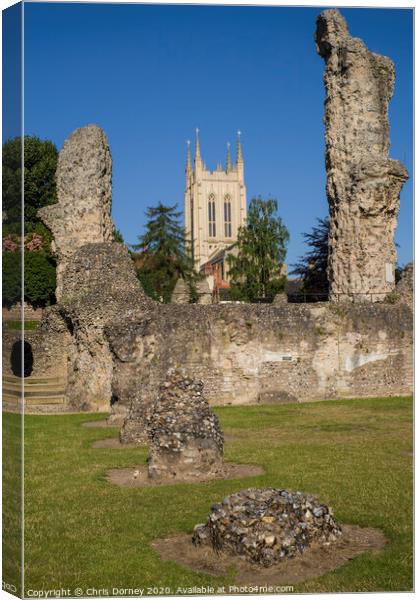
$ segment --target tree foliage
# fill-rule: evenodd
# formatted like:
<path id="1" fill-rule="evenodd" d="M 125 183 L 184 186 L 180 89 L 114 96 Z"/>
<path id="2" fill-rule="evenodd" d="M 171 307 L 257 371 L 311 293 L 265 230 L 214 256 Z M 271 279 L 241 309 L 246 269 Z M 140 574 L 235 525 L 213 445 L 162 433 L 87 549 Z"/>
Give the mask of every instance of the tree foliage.
<path id="1" fill-rule="evenodd" d="M 25 252 L 24 259 L 24 295 L 25 299 L 35 306 L 40 305 L 44 306 L 53 303 L 55 298 L 56 278 L 55 265 L 47 255 L 37 252 Z"/>
<path id="2" fill-rule="evenodd" d="M 181 213 L 176 211 L 177 205 L 167 206 L 160 203 L 155 207 L 148 207 L 146 213 L 148 219 L 144 235 L 138 237 L 140 243 L 131 247 L 139 253 L 140 267 L 136 271 L 146 293 L 156 300 L 170 302 L 172 292 L 179 277 L 183 277 L 189 286 L 193 289 L 198 276 L 195 272 L 193 262 L 185 242 L 185 233 L 179 222 Z"/>
<path id="3" fill-rule="evenodd" d="M 232 254 L 227 257 L 231 282 L 231 298 L 244 300 L 250 302 L 258 300 L 272 300 L 276 294 L 285 289 L 286 283 L 286 277 L 281 274 L 281 267 L 284 262 L 289 234 L 280 217 L 276 216 L 278 208 L 277 200 L 271 198 L 266 200 L 260 197 L 251 199 L 246 224 L 238 229 L 237 255 Z"/>
<path id="4" fill-rule="evenodd" d="M 113 235 L 114 241 L 120 243 L 124 244 L 124 241 L 122 233 L 119 229 L 115 228 L 114 231 Z"/>
<path id="5" fill-rule="evenodd" d="M 44 306 L 53 303 L 56 284 L 55 266 L 51 260 L 45 253 L 24 251 L 24 299 L 34 306 Z M 21 300 L 22 285 L 21 278 L 21 252 L 4 252 L 3 257 L 2 269 L 3 271 L 3 302 L 9 306 Z"/>
<path id="6" fill-rule="evenodd" d="M 305 242 L 309 249 L 307 253 L 300 257 L 299 261 L 293 265 L 294 268 L 291 274 L 299 276 L 302 281 L 302 292 L 308 295 L 308 299 L 315 301 L 323 299 L 328 295 L 329 287 L 327 274 L 328 260 L 329 217 L 321 219 L 317 218 L 317 225 L 312 228 L 311 232 L 302 234 Z"/>
<path id="7" fill-rule="evenodd" d="M 54 302 L 55 278 L 55 265 L 50 249 L 52 234 L 37 216 L 38 209 L 56 202 L 56 191 L 55 174 L 58 156 L 57 149 L 51 141 L 41 140 L 35 136 L 24 136 L 24 252 L 25 300 L 36 306 L 42 306 Z M 21 220 L 22 138 L 14 138 L 4 143 L 2 160 L 3 168 L 3 296 L 5 303 L 10 304 L 21 300 L 21 251 L 22 241 Z"/>
<path id="8" fill-rule="evenodd" d="M 21 266 L 21 252 L 4 252 L 2 259 L 2 293 L 3 303 L 9 306 L 21 300 L 22 289 Z"/>
<path id="9" fill-rule="evenodd" d="M 58 155 L 56 146 L 50 140 L 42 140 L 35 136 L 24 136 L 24 218 L 26 223 L 39 221 L 36 214 L 38 209 L 56 202 L 56 192 L 55 173 L 57 165 Z M 21 215 L 21 191 L 22 169 L 21 161 L 22 151 L 22 141 L 20 137 L 16 137 L 5 142 L 3 146 L 2 164 L 3 168 L 3 210 L 6 214 L 5 224 L 19 223 Z"/>

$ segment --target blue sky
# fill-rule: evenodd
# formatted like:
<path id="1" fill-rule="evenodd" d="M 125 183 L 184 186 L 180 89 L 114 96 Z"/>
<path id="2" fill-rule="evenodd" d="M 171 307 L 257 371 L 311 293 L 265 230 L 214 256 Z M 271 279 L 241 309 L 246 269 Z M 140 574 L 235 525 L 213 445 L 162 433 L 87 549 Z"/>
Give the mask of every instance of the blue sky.
<path id="1" fill-rule="evenodd" d="M 185 152 L 187 139 L 193 139 L 195 127 L 199 127 L 203 159 L 211 169 L 225 159 L 227 140 L 234 142 L 237 128 L 242 132 L 248 200 L 255 195 L 274 196 L 279 200 L 279 212 L 291 234 L 286 262 L 291 265 L 305 250 L 301 233 L 310 229 L 328 211 L 325 189 L 322 60 L 316 53 L 313 37 L 318 8 L 69 4 L 28 3 L 25 7 L 25 132 L 53 140 L 59 148 L 74 129 L 93 122 L 101 126 L 108 136 L 113 157 L 113 216 L 127 243 L 134 243 L 143 229 L 145 208 L 159 202 L 183 205 Z M 391 134 L 391 156 L 403 161 L 412 175 L 412 95 L 412 11 L 405 9 L 343 9 L 351 34 L 362 38 L 371 50 L 391 57 L 396 65 L 397 78 L 394 97 L 390 106 Z M 412 258 L 412 204 L 413 182 L 411 178 L 401 194 L 401 210 L 397 235 L 399 261 L 402 265 Z"/>

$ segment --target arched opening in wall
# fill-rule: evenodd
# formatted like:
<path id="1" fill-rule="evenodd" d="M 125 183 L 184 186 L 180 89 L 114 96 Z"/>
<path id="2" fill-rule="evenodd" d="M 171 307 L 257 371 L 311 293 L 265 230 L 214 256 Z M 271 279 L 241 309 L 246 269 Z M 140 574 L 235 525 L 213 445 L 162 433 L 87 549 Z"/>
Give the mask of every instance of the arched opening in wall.
<path id="1" fill-rule="evenodd" d="M 22 341 L 17 341 L 13 344 L 10 359 L 11 365 L 11 369 L 13 374 L 18 377 L 22 377 L 22 365 L 23 367 L 23 377 L 27 377 L 30 376 L 33 370 L 33 356 L 32 347 L 30 343 L 25 341 L 23 344 L 23 366 L 22 363 Z"/>

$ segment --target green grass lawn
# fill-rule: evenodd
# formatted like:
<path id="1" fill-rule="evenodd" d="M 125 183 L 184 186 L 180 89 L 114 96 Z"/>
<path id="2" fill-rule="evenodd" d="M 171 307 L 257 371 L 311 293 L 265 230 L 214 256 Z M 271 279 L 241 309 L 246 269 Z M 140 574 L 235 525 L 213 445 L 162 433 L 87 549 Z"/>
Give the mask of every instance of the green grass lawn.
<path id="1" fill-rule="evenodd" d="M 22 330 L 22 321 L 18 320 L 6 320 L 5 322 L 7 330 Z M 23 323 L 23 330 L 34 330 L 39 329 L 40 321 L 36 320 L 24 320 Z"/>
<path id="2" fill-rule="evenodd" d="M 146 448 L 117 450 L 90 448 L 93 441 L 117 435 L 117 429 L 93 429 L 81 427 L 83 421 L 102 419 L 104 415 L 26 416 L 25 436 L 25 589 L 90 588 L 166 586 L 175 591 L 178 586 L 226 585 L 234 581 L 191 571 L 176 564 L 161 561 L 150 545 L 153 539 L 179 532 L 190 532 L 195 524 L 205 521 L 211 504 L 234 492 L 247 487 L 284 487 L 316 494 L 333 508 L 339 522 L 381 528 L 389 541 L 385 549 L 377 554 L 365 553 L 331 573 L 294 587 L 297 592 L 401 591 L 412 589 L 412 398 L 388 398 L 324 402 L 277 406 L 231 407 L 217 409 L 224 431 L 229 437 L 225 447 L 225 461 L 263 465 L 266 475 L 244 479 L 152 488 L 120 488 L 107 482 L 104 475 L 109 468 L 127 467 L 146 461 Z M 15 435 L 17 415 L 3 414 L 6 443 L 13 445 L 7 434 Z"/>

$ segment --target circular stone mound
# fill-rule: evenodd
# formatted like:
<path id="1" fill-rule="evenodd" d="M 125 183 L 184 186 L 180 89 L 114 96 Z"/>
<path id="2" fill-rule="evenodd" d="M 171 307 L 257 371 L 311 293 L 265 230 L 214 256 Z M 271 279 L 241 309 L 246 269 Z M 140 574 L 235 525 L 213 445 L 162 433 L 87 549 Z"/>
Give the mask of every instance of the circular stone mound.
<path id="1" fill-rule="evenodd" d="M 262 489 L 251 488 L 239 492 L 225 498 L 222 503 L 213 505 L 207 523 L 195 526 L 192 540 L 195 545 L 208 544 L 216 551 L 224 551 L 265 567 L 269 567 L 283 560 L 303 553 L 305 549 L 314 544 L 329 545 L 342 535 L 341 527 L 334 521 L 331 509 L 327 506 L 319 503 L 315 497 L 303 493 L 274 488 Z"/>

